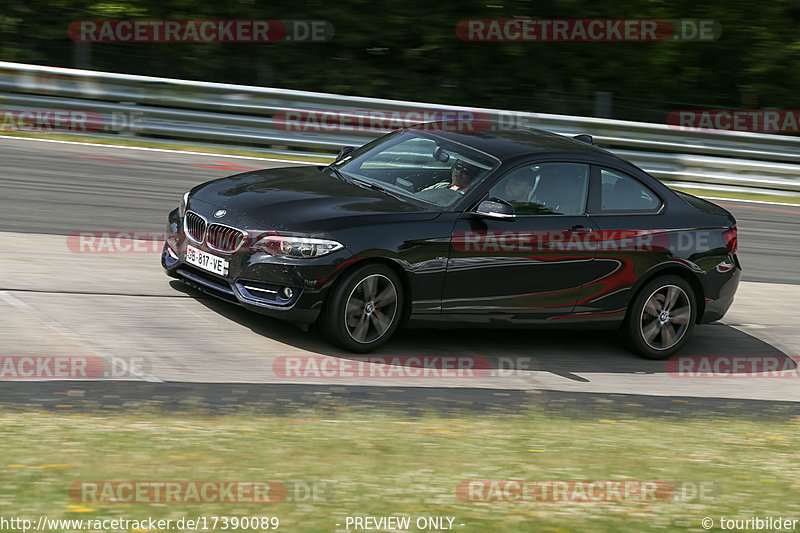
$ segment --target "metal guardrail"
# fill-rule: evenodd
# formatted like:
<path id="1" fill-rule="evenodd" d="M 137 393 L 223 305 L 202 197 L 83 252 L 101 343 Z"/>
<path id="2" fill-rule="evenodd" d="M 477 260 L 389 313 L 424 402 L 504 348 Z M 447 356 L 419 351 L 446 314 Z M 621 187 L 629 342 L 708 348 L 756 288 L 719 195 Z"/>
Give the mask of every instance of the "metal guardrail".
<path id="1" fill-rule="evenodd" d="M 285 117 L 327 112 L 355 121 L 373 119 L 380 113 L 405 119 L 414 116 L 433 118 L 463 113 L 505 124 L 520 124 L 569 135 L 589 133 L 597 144 L 635 163 L 666 183 L 702 189 L 768 193 L 773 195 L 800 196 L 800 138 L 781 135 L 711 130 L 682 132 L 663 124 L 452 106 L 291 90 L 129 75 L 0 62 L 0 103 L 4 109 L 44 111 L 57 109 L 95 112 L 103 115 L 104 120 L 95 135 L 133 136 L 157 140 L 171 140 L 317 152 L 323 155 L 335 152 L 342 146 L 363 144 L 391 129 L 383 120 L 375 128 L 334 128 L 287 122 Z"/>

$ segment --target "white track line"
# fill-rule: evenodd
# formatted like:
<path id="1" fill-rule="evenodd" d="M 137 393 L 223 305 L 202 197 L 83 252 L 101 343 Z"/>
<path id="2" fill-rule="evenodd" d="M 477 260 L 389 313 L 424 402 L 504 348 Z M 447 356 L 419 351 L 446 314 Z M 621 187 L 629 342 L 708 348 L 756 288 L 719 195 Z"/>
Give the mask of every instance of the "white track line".
<path id="1" fill-rule="evenodd" d="M 88 343 L 79 335 L 54 319 L 40 312 L 34 308 L 5 291 L 0 291 L 0 300 L 24 312 L 58 333 L 81 345 L 87 347 L 99 357 L 109 363 L 113 363 L 114 357 L 107 353 Z M 146 372 L 135 369 L 127 371 L 131 374 L 145 381 L 154 382 L 163 382 L 160 379 Z"/>

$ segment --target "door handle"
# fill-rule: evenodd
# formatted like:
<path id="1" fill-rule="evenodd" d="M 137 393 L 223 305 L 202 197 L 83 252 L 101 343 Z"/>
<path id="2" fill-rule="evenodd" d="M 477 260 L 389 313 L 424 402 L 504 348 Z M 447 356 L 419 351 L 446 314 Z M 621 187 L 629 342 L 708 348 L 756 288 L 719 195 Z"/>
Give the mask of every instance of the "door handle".
<path id="1" fill-rule="evenodd" d="M 568 232 L 576 232 L 581 231 L 592 232 L 593 230 L 592 228 L 584 225 L 578 224 L 576 224 L 566 230 Z"/>

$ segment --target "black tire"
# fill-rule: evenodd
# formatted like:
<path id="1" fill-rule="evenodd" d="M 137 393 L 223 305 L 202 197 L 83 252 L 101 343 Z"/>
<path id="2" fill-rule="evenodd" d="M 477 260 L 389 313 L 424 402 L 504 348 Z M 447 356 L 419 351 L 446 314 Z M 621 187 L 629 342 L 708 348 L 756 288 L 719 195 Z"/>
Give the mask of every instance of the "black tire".
<path id="1" fill-rule="evenodd" d="M 352 352 L 365 353 L 373 350 L 388 340 L 396 330 L 401 320 L 403 309 L 403 289 L 399 278 L 391 268 L 380 264 L 370 264 L 353 270 L 336 283 L 327 299 L 320 324 L 327 337 L 336 344 Z"/>
<path id="2" fill-rule="evenodd" d="M 652 280 L 643 286 L 631 303 L 622 329 L 623 334 L 628 345 L 634 352 L 648 359 L 655 360 L 667 359 L 681 349 L 689 337 L 695 325 L 697 314 L 697 303 L 693 289 L 684 278 L 674 275 L 665 275 Z"/>

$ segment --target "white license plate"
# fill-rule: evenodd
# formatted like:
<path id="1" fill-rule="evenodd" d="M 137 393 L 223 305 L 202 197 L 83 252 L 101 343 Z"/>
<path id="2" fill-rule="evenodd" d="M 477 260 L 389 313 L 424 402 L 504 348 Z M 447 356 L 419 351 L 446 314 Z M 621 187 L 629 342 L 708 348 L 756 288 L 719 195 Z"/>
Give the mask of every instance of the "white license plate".
<path id="1" fill-rule="evenodd" d="M 187 245 L 185 258 L 186 262 L 200 268 L 225 277 L 228 273 L 229 261 L 225 259 L 208 253 L 193 247 L 191 245 Z"/>

